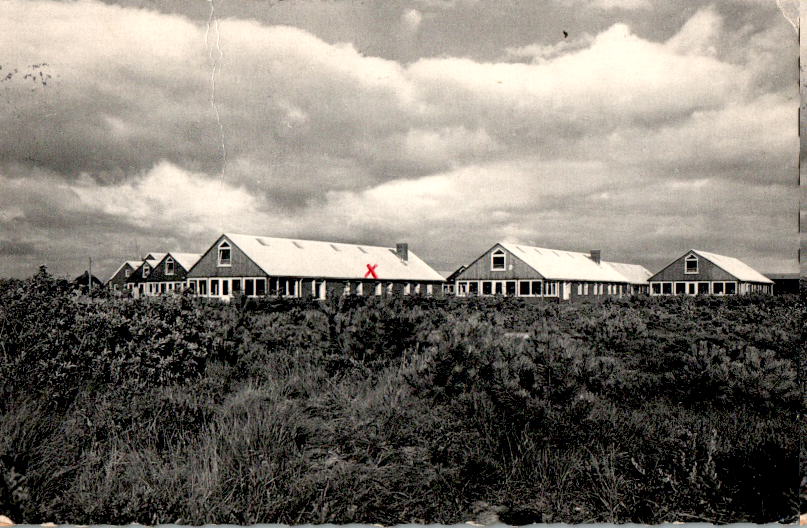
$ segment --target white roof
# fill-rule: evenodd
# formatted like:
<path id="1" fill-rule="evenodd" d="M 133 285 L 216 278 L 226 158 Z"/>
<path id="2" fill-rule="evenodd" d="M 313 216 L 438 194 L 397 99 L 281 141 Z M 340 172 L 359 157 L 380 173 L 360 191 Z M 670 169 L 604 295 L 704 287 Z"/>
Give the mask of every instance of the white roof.
<path id="1" fill-rule="evenodd" d="M 130 261 L 124 261 L 115 271 L 110 277 L 108 280 L 110 280 L 116 276 L 120 271 L 122 268 L 128 264 L 134 270 L 138 268 L 142 262 L 143 261 L 132 260 L 128 260 Z"/>
<path id="2" fill-rule="evenodd" d="M 169 252 L 168 254 L 177 262 L 187 271 L 201 258 L 202 254 L 192 253 L 179 253 Z"/>
<path id="3" fill-rule="evenodd" d="M 714 264 L 735 277 L 741 281 L 773 284 L 773 281 L 766 277 L 738 259 L 713 253 L 693 249 L 689 250 L 710 261 Z"/>
<path id="4" fill-rule="evenodd" d="M 145 259 L 140 263 L 147 262 L 153 267 L 167 255 L 167 253 L 149 253 Z"/>
<path id="5" fill-rule="evenodd" d="M 410 249 L 407 262 L 400 261 L 393 248 L 352 244 L 290 239 L 226 233 L 225 236 L 243 251 L 249 258 L 269 275 L 276 276 L 352 279 L 373 278 L 364 276 L 368 273 L 368 266 L 373 268 L 379 280 L 444 281 L 444 278 L 418 257 Z"/>
<path id="6" fill-rule="evenodd" d="M 623 263 L 608 262 L 608 264 L 627 279 L 629 283 L 639 285 L 648 284 L 648 280 L 652 275 L 652 273 L 644 267 L 640 265 Z"/>
<path id="7" fill-rule="evenodd" d="M 652 275 L 649 271 L 639 265 L 616 263 L 602 261 L 597 265 L 588 253 L 566 251 L 500 242 L 501 246 L 533 268 L 546 278 L 552 280 L 571 280 L 601 282 L 614 282 L 640 284 L 646 283 L 646 279 Z"/>

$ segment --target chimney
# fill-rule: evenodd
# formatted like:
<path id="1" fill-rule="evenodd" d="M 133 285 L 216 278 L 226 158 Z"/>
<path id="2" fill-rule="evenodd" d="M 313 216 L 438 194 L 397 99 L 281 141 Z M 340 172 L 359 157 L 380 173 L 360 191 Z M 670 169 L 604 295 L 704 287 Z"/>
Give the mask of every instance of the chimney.
<path id="1" fill-rule="evenodd" d="M 600 264 L 601 260 L 601 250 L 590 250 L 590 257 L 596 264 Z"/>
<path id="2" fill-rule="evenodd" d="M 402 262 L 408 262 L 408 243 L 396 243 L 396 254 Z"/>

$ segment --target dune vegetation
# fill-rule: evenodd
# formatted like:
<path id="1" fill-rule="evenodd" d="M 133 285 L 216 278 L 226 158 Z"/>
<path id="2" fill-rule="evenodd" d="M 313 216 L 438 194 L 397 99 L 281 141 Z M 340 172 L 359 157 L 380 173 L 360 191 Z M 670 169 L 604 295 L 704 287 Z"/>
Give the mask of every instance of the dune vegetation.
<path id="1" fill-rule="evenodd" d="M 185 297 L 131 300 L 102 292 L 80 295 L 43 269 L 29 280 L 0 280 L 0 512 L 17 522 L 122 523 L 450 523 L 497 518 L 506 523 L 556 522 L 775 521 L 795 518 L 799 505 L 799 438 L 805 436 L 798 368 L 804 368 L 802 301 L 798 296 L 627 298 L 574 304 L 516 299 L 336 298 L 325 301 L 236 299 L 228 305 Z"/>

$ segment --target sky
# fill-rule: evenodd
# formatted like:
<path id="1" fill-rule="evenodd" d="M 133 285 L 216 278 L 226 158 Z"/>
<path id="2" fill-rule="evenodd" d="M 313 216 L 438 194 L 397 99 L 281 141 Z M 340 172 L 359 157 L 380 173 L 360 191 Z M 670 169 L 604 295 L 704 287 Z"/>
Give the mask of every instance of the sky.
<path id="1" fill-rule="evenodd" d="M 123 262 L 153 251 L 203 252 L 224 232 L 394 246 L 401 241 L 438 271 L 469 263 L 498 240 L 580 252 L 601 248 L 604 260 L 638 263 L 655 272 L 691 247 L 737 257 L 763 272 L 796 272 L 799 242 L 798 35 L 774 0 L 383 0 L 174 0 L 72 1 L 0 0 L 0 276 L 28 277 L 43 263 L 56 275 L 76 276 L 93 260 L 93 270 L 105 279 Z"/>

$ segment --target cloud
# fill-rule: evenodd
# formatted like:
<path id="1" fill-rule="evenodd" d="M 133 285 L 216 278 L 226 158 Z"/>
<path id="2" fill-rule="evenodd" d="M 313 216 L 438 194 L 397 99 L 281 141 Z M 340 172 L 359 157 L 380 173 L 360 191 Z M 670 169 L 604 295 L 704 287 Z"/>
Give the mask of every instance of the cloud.
<path id="1" fill-rule="evenodd" d="M 31 255 L 36 253 L 36 249 L 34 245 L 25 241 L 15 240 L 0 240 L 0 255 L 9 256 L 14 256 Z"/>
<path id="2" fill-rule="evenodd" d="M 629 10 L 648 9 L 652 7 L 650 0 L 556 0 L 561 3 L 570 7 L 574 7 L 578 9 L 591 8 L 602 10 L 612 10 L 616 9 L 623 10 Z"/>
<path id="3" fill-rule="evenodd" d="M 8 50 L 0 73 L 47 63 L 47 86 L 16 75 L 0 84 L 0 240 L 25 240 L 49 257 L 70 263 L 79 250 L 103 251 L 113 270 L 115 258 L 132 253 L 133 239 L 144 248 L 198 250 L 217 232 L 226 230 L 383 243 L 407 237 L 419 254 L 451 268 L 500 237 L 569 249 L 596 244 L 640 260 L 680 242 L 740 255 L 743 250 L 763 255 L 754 239 L 771 239 L 789 216 L 765 200 L 789 198 L 784 186 L 795 176 L 797 91 L 787 83 L 790 68 L 781 56 L 782 27 L 729 22 L 714 8 L 701 9 L 664 40 L 652 40 L 621 21 L 556 43 L 539 41 L 503 48 L 499 58 L 439 55 L 402 62 L 365 55 L 355 43 L 324 40 L 302 29 L 232 17 L 219 20 L 218 31 L 180 16 L 88 2 L 10 1 L 3 4 L 9 30 L 0 33 L 0 48 Z M 422 19 L 456 3 L 430 0 L 391 16 L 409 29 L 408 41 L 429 37 Z M 595 7 L 643 10 L 643 2 L 599 2 Z M 781 255 L 787 234 L 770 243 L 769 255 Z M 730 229 L 729 214 L 742 218 L 743 233 Z M 221 56 L 218 71 L 210 70 L 219 42 Z M 229 158 L 223 174 L 222 138 Z"/>

